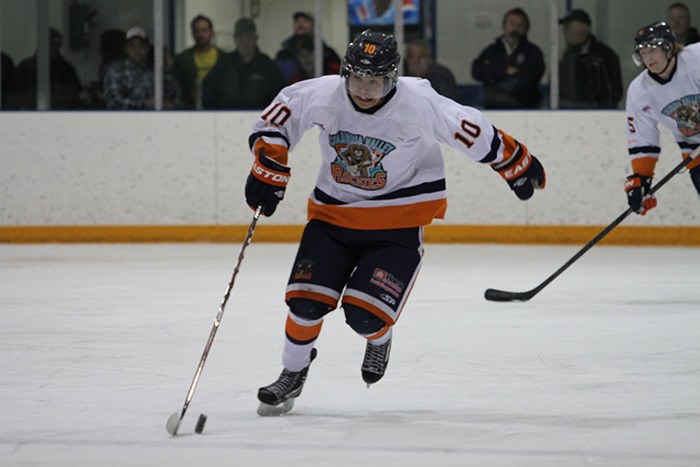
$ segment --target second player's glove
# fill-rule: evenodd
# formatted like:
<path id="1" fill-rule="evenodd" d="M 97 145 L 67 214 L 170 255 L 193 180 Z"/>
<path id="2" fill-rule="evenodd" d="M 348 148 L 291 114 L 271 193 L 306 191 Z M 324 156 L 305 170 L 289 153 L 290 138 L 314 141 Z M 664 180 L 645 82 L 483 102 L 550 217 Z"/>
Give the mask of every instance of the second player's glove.
<path id="1" fill-rule="evenodd" d="M 542 165 L 536 157 L 529 153 L 527 149 L 521 146 L 521 150 L 512 157 L 508 161 L 492 166 L 506 181 L 510 187 L 521 200 L 526 200 L 533 196 L 534 189 L 543 189 L 546 184 L 546 174 Z"/>
<path id="2" fill-rule="evenodd" d="M 286 186 L 290 178 L 290 168 L 281 164 L 276 161 L 265 156 L 261 149 L 256 157 L 252 167 L 251 172 L 248 176 L 245 187 L 245 195 L 247 204 L 253 209 L 257 209 L 258 205 L 262 206 L 262 214 L 266 216 L 271 216 L 275 211 L 278 204 L 284 197 Z"/>
<path id="3" fill-rule="evenodd" d="M 624 184 L 624 189 L 627 194 L 627 200 L 630 207 L 636 214 L 644 215 L 650 210 L 657 206 L 657 199 L 650 193 L 652 181 L 652 177 L 634 174 L 627 177 L 627 179 Z"/>

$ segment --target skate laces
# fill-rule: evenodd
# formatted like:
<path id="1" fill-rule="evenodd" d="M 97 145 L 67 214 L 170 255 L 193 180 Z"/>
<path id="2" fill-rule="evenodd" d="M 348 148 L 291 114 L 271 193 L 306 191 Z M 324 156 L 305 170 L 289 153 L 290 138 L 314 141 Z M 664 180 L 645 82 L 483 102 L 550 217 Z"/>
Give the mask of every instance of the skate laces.
<path id="1" fill-rule="evenodd" d="M 388 358 L 388 351 L 392 340 L 389 340 L 383 344 L 377 346 L 373 345 L 368 342 L 366 348 L 363 363 L 361 369 L 368 372 L 380 374 L 383 374 L 385 370 Z"/>
<path id="2" fill-rule="evenodd" d="M 278 397 L 286 394 L 291 391 L 303 375 L 303 370 L 299 372 L 291 372 L 284 368 L 277 381 L 266 387 L 267 390 L 273 393 Z"/>

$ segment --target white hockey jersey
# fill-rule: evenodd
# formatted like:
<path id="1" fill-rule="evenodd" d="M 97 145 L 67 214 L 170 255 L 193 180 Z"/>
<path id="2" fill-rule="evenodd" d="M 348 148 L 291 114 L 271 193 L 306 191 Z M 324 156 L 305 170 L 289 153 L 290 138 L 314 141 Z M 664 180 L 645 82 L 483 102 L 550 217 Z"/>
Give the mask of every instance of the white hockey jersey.
<path id="1" fill-rule="evenodd" d="M 504 132 L 498 130 L 476 109 L 461 105 L 436 93 L 427 80 L 410 77 L 399 77 L 394 95 L 380 107 L 368 112 L 358 111 L 353 105 L 340 76 L 325 76 L 299 82 L 282 90 L 253 126 L 249 142 L 252 151 L 256 153 L 262 149 L 266 156 L 286 165 L 288 151 L 292 151 L 305 132 L 316 125 L 320 130 L 319 142 L 322 160 L 315 188 L 308 201 L 308 218 L 321 220 L 344 227 L 364 230 L 416 227 L 430 224 L 433 218 L 443 218 L 446 208 L 445 171 L 439 144 L 446 144 L 460 151 L 472 160 L 484 163 L 497 163 L 510 158 L 520 147 L 518 142 Z"/>
<path id="2" fill-rule="evenodd" d="M 688 154 L 700 145 L 700 43 L 686 46 L 677 56 L 677 63 L 675 71 L 668 82 L 662 83 L 645 69 L 633 80 L 628 89 L 626 104 L 626 109 L 628 124 L 628 149 L 634 173 L 651 176 L 660 152 L 659 131 L 656 125 L 659 123 L 670 129 L 684 154 Z"/>

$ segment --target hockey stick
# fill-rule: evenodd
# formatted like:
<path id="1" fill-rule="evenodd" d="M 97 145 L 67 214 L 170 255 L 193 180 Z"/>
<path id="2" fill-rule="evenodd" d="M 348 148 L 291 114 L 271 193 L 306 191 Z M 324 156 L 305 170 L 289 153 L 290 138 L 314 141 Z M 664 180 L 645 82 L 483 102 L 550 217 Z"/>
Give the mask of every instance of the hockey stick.
<path id="1" fill-rule="evenodd" d="M 171 435 L 176 435 L 183 418 L 186 412 L 200 378 L 205 363 L 217 331 L 223 316 L 226 304 L 228 300 L 241 264 L 244 257 L 244 253 L 251 240 L 263 206 L 258 206 L 256 210 L 239 254 L 237 263 L 235 267 L 217 314 L 207 342 L 185 400 L 181 413 L 174 412 L 167 421 L 166 426 L 167 432 Z M 199 433 L 201 431 L 198 426 Z"/>
<path id="2" fill-rule="evenodd" d="M 555 272 L 544 281 L 536 287 L 528 291 L 522 292 L 512 292 L 490 288 L 485 291 L 484 296 L 486 300 L 503 302 L 522 301 L 527 301 L 532 298 L 543 289 L 577 260 L 611 231 L 633 212 L 631 208 L 629 208 L 604 229 Z M 673 169 L 654 186 L 650 190 L 650 194 L 654 194 L 658 190 L 700 154 L 700 147 L 698 147 L 686 158 Z"/>

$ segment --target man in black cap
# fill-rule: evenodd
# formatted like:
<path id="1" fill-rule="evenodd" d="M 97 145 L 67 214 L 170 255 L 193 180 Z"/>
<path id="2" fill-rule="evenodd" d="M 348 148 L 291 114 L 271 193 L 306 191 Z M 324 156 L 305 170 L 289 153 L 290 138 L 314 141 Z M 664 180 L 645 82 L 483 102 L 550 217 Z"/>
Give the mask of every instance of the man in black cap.
<path id="1" fill-rule="evenodd" d="M 313 45 L 314 21 L 313 16 L 308 13 L 301 11 L 297 11 L 292 15 L 294 34 L 286 39 L 282 43 L 282 47 L 277 53 L 275 57 L 275 62 L 279 68 L 285 79 L 286 84 L 291 84 L 300 80 L 300 77 L 312 78 L 304 70 L 304 68 L 300 62 L 300 57 L 303 62 L 308 53 L 309 49 L 308 45 L 310 40 Z M 340 70 L 340 56 L 322 40 L 323 54 L 322 74 L 337 74 Z"/>
<path id="2" fill-rule="evenodd" d="M 282 75 L 270 57 L 260 51 L 257 45 L 258 37 L 255 24 L 251 18 L 240 18 L 234 25 L 234 40 L 236 47 L 234 51 L 223 56 L 204 79 L 202 85 L 202 103 L 204 109 L 263 109 L 268 105 L 285 84 Z"/>
<path id="3" fill-rule="evenodd" d="M 591 32 L 591 18 L 584 10 L 574 9 L 566 16 L 560 19 L 559 24 L 563 25 L 567 46 L 559 66 L 559 85 L 560 109 L 616 109 L 623 93 L 619 58 L 615 51 L 597 39 Z"/>
<path id="4" fill-rule="evenodd" d="M 294 21 L 293 25 L 294 35 L 312 34 L 314 26 L 314 20 L 313 16 L 306 12 L 302 11 L 296 11 L 292 17 Z"/>

